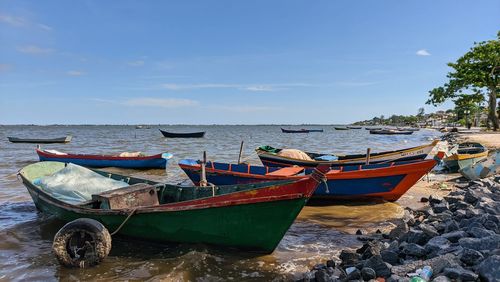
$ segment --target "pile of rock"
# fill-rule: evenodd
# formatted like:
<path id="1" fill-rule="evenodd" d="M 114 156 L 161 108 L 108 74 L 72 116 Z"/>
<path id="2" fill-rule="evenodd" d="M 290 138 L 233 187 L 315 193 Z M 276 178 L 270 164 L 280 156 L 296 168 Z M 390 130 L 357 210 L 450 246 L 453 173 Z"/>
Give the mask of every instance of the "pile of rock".
<path id="1" fill-rule="evenodd" d="M 500 281 L 500 175 L 492 178 L 467 183 L 457 184 L 457 190 L 442 198 L 435 197 L 421 198 L 430 204 L 418 210 L 406 209 L 403 217 L 389 234 L 376 234 L 358 237 L 366 242 L 362 247 L 356 250 L 343 250 L 337 260 L 330 260 L 323 264 L 316 265 L 313 270 L 305 274 L 301 281 L 341 281 L 362 280 L 366 281 L 383 278 L 387 281 L 409 281 L 412 274 L 425 266 L 430 266 L 433 271 L 433 281 Z"/>

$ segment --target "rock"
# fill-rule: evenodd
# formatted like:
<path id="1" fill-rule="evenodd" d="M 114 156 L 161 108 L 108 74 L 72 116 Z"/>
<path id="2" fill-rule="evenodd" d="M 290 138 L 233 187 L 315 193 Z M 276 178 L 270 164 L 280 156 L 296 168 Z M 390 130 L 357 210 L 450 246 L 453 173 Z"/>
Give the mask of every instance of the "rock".
<path id="1" fill-rule="evenodd" d="M 425 256 L 427 252 L 426 251 L 423 247 L 414 243 L 409 243 L 403 248 L 402 253 L 403 253 L 408 256 L 412 256 L 420 258 L 421 257 Z"/>
<path id="2" fill-rule="evenodd" d="M 320 282 L 326 282 L 330 281 L 330 278 L 326 270 L 327 269 L 319 269 L 321 270 L 317 270 L 315 274 L 315 281 Z"/>
<path id="3" fill-rule="evenodd" d="M 407 209 L 405 209 L 404 211 L 403 218 L 402 216 L 403 221 L 407 223 L 408 225 L 413 226 L 415 223 L 415 219 L 411 211 Z"/>
<path id="4" fill-rule="evenodd" d="M 329 260 L 326 262 L 326 266 L 329 267 L 335 268 L 336 263 L 335 262 L 334 260 Z"/>
<path id="5" fill-rule="evenodd" d="M 424 203 L 429 202 L 429 199 L 425 197 L 421 197 L 420 202 Z"/>
<path id="6" fill-rule="evenodd" d="M 326 269 L 328 267 L 324 264 L 321 263 L 317 264 L 313 267 L 313 271 L 314 270 Z"/>
<path id="7" fill-rule="evenodd" d="M 437 274 L 441 272 L 444 268 L 453 266 L 458 265 L 458 260 L 456 256 L 452 254 L 445 254 L 447 255 L 440 256 L 423 261 L 421 260 L 416 261 L 408 262 L 402 265 L 392 267 L 391 270 L 396 275 L 404 277 L 408 273 L 414 272 L 414 271 L 427 265 L 432 268 L 434 273 Z"/>
<path id="8" fill-rule="evenodd" d="M 465 196 L 459 195 L 455 196 L 445 196 L 444 199 L 450 204 L 454 204 L 460 201 L 463 201 L 464 197 Z"/>
<path id="9" fill-rule="evenodd" d="M 399 220 L 396 224 L 396 227 L 390 231 L 389 236 L 390 239 L 398 239 L 400 238 L 409 231 L 409 228 L 407 223 L 403 220 Z"/>
<path id="10" fill-rule="evenodd" d="M 459 239 L 463 238 L 467 236 L 467 233 L 464 231 L 452 231 L 454 232 L 445 233 L 440 236 L 449 240 L 449 241 L 453 243 L 457 243 Z"/>
<path id="11" fill-rule="evenodd" d="M 460 256 L 460 260 L 464 263 L 468 265 L 475 265 L 481 262 L 484 258 L 484 257 L 480 251 L 479 253 L 479 251 L 467 248 L 464 248 Z"/>
<path id="12" fill-rule="evenodd" d="M 486 229 L 491 230 L 497 233 L 498 233 L 498 225 L 494 222 L 491 220 L 487 220 L 483 225 Z"/>
<path id="13" fill-rule="evenodd" d="M 363 280 L 367 281 L 376 278 L 376 274 L 374 270 L 366 267 L 361 270 L 361 276 Z"/>
<path id="14" fill-rule="evenodd" d="M 440 251 L 446 249 L 450 246 L 450 241 L 447 239 L 441 236 L 437 236 L 429 240 L 425 246 L 424 247 L 425 250 L 428 254 L 428 258 L 431 258 L 436 256 L 439 252 Z"/>
<path id="15" fill-rule="evenodd" d="M 364 262 L 364 267 L 371 268 L 376 272 L 377 277 L 382 277 L 386 278 L 390 276 L 391 274 L 391 268 L 392 266 L 383 261 L 380 255 L 376 256 L 374 256 Z"/>
<path id="16" fill-rule="evenodd" d="M 489 257 L 482 262 L 477 269 L 477 271 L 480 277 L 483 281 L 491 282 L 496 281 L 500 281 L 500 256 L 498 255 L 494 255 Z"/>
<path id="17" fill-rule="evenodd" d="M 449 208 L 449 206 L 447 202 L 441 202 L 443 203 L 436 204 L 432 206 L 433 211 L 436 213 L 441 213 L 448 210 Z"/>
<path id="18" fill-rule="evenodd" d="M 412 228 L 406 235 L 406 242 L 411 243 L 420 244 L 418 245 L 423 245 L 428 241 L 430 237 L 423 232 L 424 231 L 414 229 Z"/>
<path id="19" fill-rule="evenodd" d="M 399 264 L 399 254 L 396 252 L 389 249 L 387 250 L 382 250 L 380 254 L 383 260 L 384 261 L 393 265 Z"/>
<path id="20" fill-rule="evenodd" d="M 380 242 L 376 241 L 372 241 L 372 242 L 365 243 L 360 249 L 356 250 L 357 253 L 362 254 L 361 259 L 364 260 L 369 258 L 375 255 L 380 255 L 380 252 L 382 248 L 382 244 Z"/>
<path id="21" fill-rule="evenodd" d="M 342 267 L 348 267 L 356 265 L 359 261 L 360 257 L 360 255 L 353 251 L 349 250 L 342 250 L 339 256 L 340 260 L 342 261 L 341 264 Z"/>
<path id="22" fill-rule="evenodd" d="M 362 231 L 359 229 L 356 231 L 356 235 L 363 235 Z"/>
<path id="23" fill-rule="evenodd" d="M 445 220 L 442 224 L 439 225 L 443 227 L 437 229 L 443 229 L 441 230 L 445 233 L 448 233 L 454 231 L 459 230 L 460 227 L 456 221 L 452 219 L 447 219 L 449 220 Z"/>
<path id="24" fill-rule="evenodd" d="M 431 281 L 434 282 L 451 282 L 451 280 L 447 277 L 443 275 L 441 275 L 436 277 Z"/>
<path id="25" fill-rule="evenodd" d="M 481 238 L 495 235 L 495 232 L 488 230 L 484 228 L 477 227 L 473 227 L 469 229 L 468 229 L 467 233 L 473 237 L 476 238 Z"/>
<path id="26" fill-rule="evenodd" d="M 464 201 L 467 203 L 471 204 L 475 204 L 478 200 L 480 196 L 476 195 L 476 192 L 472 190 L 467 190 L 467 191 L 464 196 Z"/>
<path id="27" fill-rule="evenodd" d="M 347 275 L 346 280 L 350 281 L 351 280 L 359 280 L 361 278 L 361 274 L 360 270 L 356 268 L 357 269 L 355 269 L 349 273 Z"/>
<path id="28" fill-rule="evenodd" d="M 431 195 L 428 199 L 431 205 L 435 204 L 439 204 L 443 202 L 443 198 L 442 198 L 439 196 L 433 195 L 435 196 Z"/>
<path id="29" fill-rule="evenodd" d="M 500 235 L 495 234 L 494 236 L 490 236 L 481 238 L 465 238 L 459 239 L 459 244 L 464 248 L 468 248 L 479 251 L 496 249 L 500 247 Z"/>
<path id="30" fill-rule="evenodd" d="M 422 222 L 419 226 L 419 227 L 424 233 L 430 237 L 440 236 L 439 235 L 439 234 L 435 228 L 427 224 L 423 223 Z"/>
<path id="31" fill-rule="evenodd" d="M 465 269 L 459 266 L 456 266 L 452 268 L 446 268 L 443 270 L 443 274 L 449 278 L 454 279 L 458 279 L 462 281 L 473 281 L 477 280 L 478 276 L 478 275 L 471 271 Z"/>

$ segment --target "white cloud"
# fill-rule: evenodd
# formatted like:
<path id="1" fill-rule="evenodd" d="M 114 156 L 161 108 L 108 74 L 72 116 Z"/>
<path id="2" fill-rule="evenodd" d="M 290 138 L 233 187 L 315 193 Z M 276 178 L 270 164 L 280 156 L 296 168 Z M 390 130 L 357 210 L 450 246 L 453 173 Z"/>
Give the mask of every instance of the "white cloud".
<path id="1" fill-rule="evenodd" d="M 245 90 L 257 92 L 263 92 L 276 91 L 284 88 L 275 88 L 271 86 L 267 85 L 254 85 L 256 86 L 251 86 L 244 88 Z"/>
<path id="2" fill-rule="evenodd" d="M 198 106 L 200 102 L 193 100 L 188 99 L 170 98 L 133 98 L 135 99 L 130 99 L 123 102 L 124 105 L 133 106 L 159 107 L 168 108 L 189 107 Z"/>
<path id="3" fill-rule="evenodd" d="M 12 26 L 20 27 L 21 26 L 25 26 L 27 23 L 28 22 L 24 19 L 20 17 L 16 17 L 8 15 L 2 14 L 0 14 L 0 22 L 2 22 Z"/>
<path id="4" fill-rule="evenodd" d="M 53 52 L 53 49 L 48 48 L 44 48 L 33 45 L 30 45 L 26 46 L 22 46 L 17 48 L 18 51 L 23 53 L 32 54 L 47 54 Z"/>
<path id="5" fill-rule="evenodd" d="M 138 67 L 142 66 L 146 63 L 142 60 L 138 60 L 136 61 L 132 61 L 127 63 L 129 66 Z"/>
<path id="6" fill-rule="evenodd" d="M 44 24 L 38 23 L 37 26 L 42 29 L 46 31 L 52 31 L 53 29 L 53 28 L 49 26 Z"/>
<path id="7" fill-rule="evenodd" d="M 167 83 L 161 85 L 161 88 L 171 90 L 182 90 L 205 89 L 217 88 L 220 89 L 228 88 L 255 92 L 274 91 L 284 90 L 290 87 L 316 87 L 320 85 L 307 84 L 305 83 L 294 83 L 260 84 L 228 84 L 218 83 L 196 84 L 185 84 Z"/>
<path id="8" fill-rule="evenodd" d="M 416 53 L 416 55 L 421 56 L 430 56 L 431 54 L 425 49 L 420 49 L 422 50 L 418 50 Z"/>
<path id="9" fill-rule="evenodd" d="M 72 76 L 81 76 L 85 74 L 86 73 L 81 71 L 75 70 L 71 70 L 69 71 L 65 74 Z"/>

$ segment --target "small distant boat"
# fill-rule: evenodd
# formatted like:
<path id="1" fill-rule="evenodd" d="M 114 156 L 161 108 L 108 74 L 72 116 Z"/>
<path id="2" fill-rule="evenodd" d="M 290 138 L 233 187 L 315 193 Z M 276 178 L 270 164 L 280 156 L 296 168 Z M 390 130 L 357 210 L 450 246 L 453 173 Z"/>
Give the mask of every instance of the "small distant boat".
<path id="1" fill-rule="evenodd" d="M 334 155 L 327 153 L 322 153 L 304 152 L 299 150 L 293 149 L 275 148 L 271 146 L 261 146 L 255 150 L 264 166 L 279 167 L 297 166 L 304 167 L 314 167 L 323 164 L 328 164 L 332 166 L 353 165 L 358 165 L 365 164 L 367 160 L 367 154 Z M 385 162 L 405 161 L 414 160 L 421 160 L 426 158 L 439 141 L 436 140 L 431 143 L 420 146 L 398 150 L 370 153 L 369 164 Z"/>
<path id="2" fill-rule="evenodd" d="M 418 131 L 421 129 L 419 128 L 411 128 L 401 127 L 397 127 L 397 130 L 404 131 Z"/>
<path id="3" fill-rule="evenodd" d="M 380 130 L 383 128 L 379 127 L 374 127 L 368 128 L 370 127 L 365 127 L 365 130 Z"/>
<path id="4" fill-rule="evenodd" d="M 58 162 L 40 162 L 26 166 L 18 172 L 38 210 L 67 222 L 80 218 L 89 218 L 101 222 L 111 233 L 115 231 L 120 235 L 138 238 L 148 241 L 187 243 L 203 243 L 233 247 L 266 253 L 271 253 L 277 246 L 323 178 L 326 170 L 319 169 L 310 177 L 298 180 L 285 180 L 245 185 L 197 187 L 172 185 L 96 170 L 91 170 Z M 67 181 L 63 190 L 59 186 L 54 186 L 54 177 L 62 178 L 70 176 L 71 181 Z M 140 193 L 141 197 L 129 197 Z M 74 260 L 83 260 L 77 256 Z M 96 244 L 92 239 L 89 244 Z M 91 255 L 96 253 L 88 251 Z M 72 242 L 78 244 L 84 242 Z"/>
<path id="5" fill-rule="evenodd" d="M 348 129 L 362 129 L 362 127 L 352 126 L 347 126 Z"/>
<path id="6" fill-rule="evenodd" d="M 13 143 L 23 143 L 42 144 L 61 143 L 68 143 L 72 140 L 72 136 L 68 136 L 64 137 L 48 139 L 39 139 L 25 138 L 7 137 L 10 142 Z"/>
<path id="7" fill-rule="evenodd" d="M 138 125 L 134 128 L 139 129 L 150 129 L 151 127 L 150 126 L 142 125 Z"/>
<path id="8" fill-rule="evenodd" d="M 345 127 L 334 127 L 336 131 L 337 130 L 349 130 L 349 128 Z"/>
<path id="9" fill-rule="evenodd" d="M 424 175 L 429 172 L 444 155 L 441 151 L 434 159 L 411 161 L 400 163 L 389 162 L 370 165 L 355 165 L 339 167 L 333 167 L 326 175 L 326 183 L 321 183 L 315 191 L 312 198 L 328 200 L 361 200 L 381 198 L 388 201 L 396 201 Z M 255 183 L 288 179 L 301 179 L 310 174 L 313 170 L 300 167 L 276 167 L 256 166 L 245 164 L 233 164 L 214 162 L 209 162 L 206 166 L 206 177 L 208 182 L 217 185 L 230 185 Z M 195 185 L 199 185 L 201 167 L 200 162 L 192 159 L 179 160 L 179 165 Z"/>
<path id="10" fill-rule="evenodd" d="M 413 134 L 414 131 L 406 131 L 390 129 L 386 129 L 374 130 L 373 129 L 369 131 L 371 133 L 369 134 L 387 135 L 409 135 Z"/>
<path id="11" fill-rule="evenodd" d="M 470 180 L 476 180 L 488 177 L 495 174 L 500 172 L 500 150 L 497 150 L 489 152 L 488 156 L 474 163 L 472 163 L 467 166 L 460 169 L 459 172 L 465 177 Z"/>
<path id="12" fill-rule="evenodd" d="M 182 133 L 177 133 L 169 132 L 159 129 L 163 136 L 169 138 L 200 138 L 204 137 L 205 133 L 206 132 L 200 132 Z"/>
<path id="13" fill-rule="evenodd" d="M 487 157 L 488 151 L 482 144 L 474 142 L 464 142 L 466 143 L 461 143 L 454 149 L 450 150 L 451 154 L 442 160 L 450 172 L 458 172 L 458 170 L 466 167 L 478 161 Z"/>
<path id="14" fill-rule="evenodd" d="M 324 132 L 324 130 L 322 129 L 308 129 L 310 133 L 311 132 Z"/>
<path id="15" fill-rule="evenodd" d="M 305 129 L 301 129 L 297 130 L 287 129 L 281 128 L 282 133 L 309 133 L 310 131 Z"/>
<path id="16" fill-rule="evenodd" d="M 146 156 L 136 153 L 123 153 L 119 155 L 101 155 L 79 154 L 73 154 L 65 153 L 54 150 L 43 150 L 37 147 L 36 151 L 40 161 L 55 161 L 67 163 L 72 163 L 83 166 L 90 167 L 108 167 L 131 168 L 137 169 L 154 168 L 165 168 L 168 161 L 174 156 L 170 153 L 163 153 L 154 155 Z"/>

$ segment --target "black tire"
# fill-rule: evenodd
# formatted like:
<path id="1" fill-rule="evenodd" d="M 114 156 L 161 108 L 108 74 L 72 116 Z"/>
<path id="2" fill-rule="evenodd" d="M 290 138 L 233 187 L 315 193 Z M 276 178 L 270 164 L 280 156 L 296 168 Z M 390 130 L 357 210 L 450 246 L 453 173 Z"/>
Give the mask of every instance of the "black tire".
<path id="1" fill-rule="evenodd" d="M 95 220 L 87 218 L 80 218 L 66 224 L 58 231 L 54 238 L 52 248 L 60 264 L 69 267 L 75 267 L 84 268 L 93 266 L 99 264 L 109 253 L 111 249 L 111 236 L 107 229 L 99 222 Z"/>

